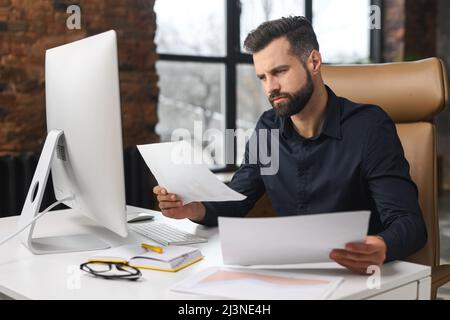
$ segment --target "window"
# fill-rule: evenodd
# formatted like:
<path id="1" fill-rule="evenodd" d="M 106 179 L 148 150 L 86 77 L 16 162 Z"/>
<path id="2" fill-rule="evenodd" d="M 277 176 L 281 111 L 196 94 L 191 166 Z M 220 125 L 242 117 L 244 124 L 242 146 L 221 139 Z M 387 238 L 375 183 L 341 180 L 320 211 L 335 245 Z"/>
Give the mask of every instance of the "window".
<path id="1" fill-rule="evenodd" d="M 241 50 L 243 49 L 243 45 L 246 35 L 252 30 L 258 27 L 262 22 L 279 18 L 285 16 L 305 15 L 305 0 L 241 0 L 240 30 L 240 36 Z"/>
<path id="2" fill-rule="evenodd" d="M 224 68 L 222 64 L 191 62 L 186 62 L 160 61 L 157 65 L 158 73 L 160 76 L 159 83 L 160 87 L 159 110 L 159 117 L 168 120 L 159 123 L 159 132 L 163 141 L 170 141 L 173 131 L 178 128 L 185 128 L 194 133 L 194 126 L 196 121 L 200 122 L 205 129 L 215 129 L 222 130 L 224 121 L 224 109 L 223 102 L 221 98 L 221 87 L 223 86 L 224 72 Z"/>
<path id="3" fill-rule="evenodd" d="M 188 1 L 178 0 L 157 0 L 155 4 L 155 10 L 157 17 L 157 31 L 155 41 L 158 47 L 158 52 L 161 53 L 183 55 L 210 56 L 226 56 L 225 33 L 225 2 L 222 0 L 192 0 Z"/>
<path id="4" fill-rule="evenodd" d="M 323 60 L 328 63 L 344 63 L 369 62 L 370 48 L 369 9 L 370 5 L 370 0 L 346 0 L 344 6 L 342 1 L 334 0 L 316 0 L 312 2 L 313 4 L 313 24 L 318 40 Z"/>
<path id="5" fill-rule="evenodd" d="M 170 141 L 174 132 L 181 129 L 195 141 L 194 146 L 205 149 L 208 142 L 208 130 L 214 130 L 222 133 L 220 141 L 215 141 L 219 146 L 219 152 L 204 151 L 204 159 L 214 169 L 230 169 L 241 162 L 244 148 L 241 135 L 248 135 L 253 129 L 259 116 L 271 107 L 254 72 L 251 56 L 244 52 L 243 43 L 246 35 L 264 21 L 291 15 L 304 15 L 313 23 L 325 63 L 356 63 L 373 61 L 377 62 L 376 46 L 378 39 L 369 28 L 369 7 L 375 0 L 223 0 L 156 0 L 155 9 L 157 20 L 156 45 L 160 58 L 156 66 L 160 78 L 159 82 L 160 92 L 158 112 L 159 120 L 157 129 L 162 141 Z M 233 136 L 224 134 L 225 129 L 241 129 L 235 132 L 237 137 L 235 146 Z"/>
<path id="6" fill-rule="evenodd" d="M 160 135 L 162 141 L 171 141 L 174 134 L 181 136 L 185 139 L 190 137 L 195 148 L 203 149 L 206 145 L 204 137 L 207 132 L 213 130 L 224 132 L 225 126 L 225 108 L 224 93 L 226 68 L 225 15 L 225 0 L 207 0 L 157 0 L 155 4 L 155 10 L 157 18 L 157 31 L 155 40 L 160 58 L 156 65 L 159 76 L 160 93 L 158 111 L 159 122 L 157 126 L 157 131 Z M 218 141 L 219 148 L 223 152 L 213 155 L 204 153 L 204 160 L 213 167 L 224 165 L 224 141 Z"/>

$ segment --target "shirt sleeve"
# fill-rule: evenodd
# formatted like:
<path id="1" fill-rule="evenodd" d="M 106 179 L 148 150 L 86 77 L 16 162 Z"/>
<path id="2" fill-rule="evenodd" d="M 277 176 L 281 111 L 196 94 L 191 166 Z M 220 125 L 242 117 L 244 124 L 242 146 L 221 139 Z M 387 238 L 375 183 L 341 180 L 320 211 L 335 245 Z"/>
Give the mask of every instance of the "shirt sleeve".
<path id="1" fill-rule="evenodd" d="M 427 238 L 426 228 L 418 201 L 418 189 L 410 177 L 408 163 L 404 156 L 404 152 L 393 122 L 386 114 L 381 121 L 367 131 L 367 142 L 363 156 L 363 173 L 368 183 L 369 192 L 375 203 L 384 230 L 378 234 L 383 238 L 387 246 L 387 254 L 386 261 L 398 260 L 406 257 L 417 251 L 425 245 Z"/>
<path id="2" fill-rule="evenodd" d="M 257 201 L 265 192 L 265 188 L 260 173 L 260 168 L 258 164 L 251 164 L 249 159 L 257 159 L 249 156 L 249 144 L 247 141 L 243 163 L 234 175 L 229 185 L 230 188 L 246 196 L 246 199 L 239 201 L 215 202 L 203 202 L 206 209 L 206 213 L 205 218 L 197 223 L 209 226 L 216 226 L 218 223 L 218 216 L 236 217 L 244 217 L 253 207 Z"/>

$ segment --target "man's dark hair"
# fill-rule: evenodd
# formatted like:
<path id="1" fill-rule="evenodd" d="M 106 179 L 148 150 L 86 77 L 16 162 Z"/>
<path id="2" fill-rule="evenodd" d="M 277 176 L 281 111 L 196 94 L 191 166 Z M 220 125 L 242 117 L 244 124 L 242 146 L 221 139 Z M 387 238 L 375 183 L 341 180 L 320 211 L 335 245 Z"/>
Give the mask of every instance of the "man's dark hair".
<path id="1" fill-rule="evenodd" d="M 256 29 L 250 32 L 246 38 L 244 44 L 244 48 L 252 54 L 264 49 L 269 43 L 278 38 L 283 37 L 287 37 L 291 47 L 292 53 L 304 61 L 308 58 L 313 49 L 319 51 L 319 45 L 315 33 L 311 24 L 305 17 L 301 16 L 289 17 L 283 17 L 280 19 L 269 21 L 263 23 Z"/>

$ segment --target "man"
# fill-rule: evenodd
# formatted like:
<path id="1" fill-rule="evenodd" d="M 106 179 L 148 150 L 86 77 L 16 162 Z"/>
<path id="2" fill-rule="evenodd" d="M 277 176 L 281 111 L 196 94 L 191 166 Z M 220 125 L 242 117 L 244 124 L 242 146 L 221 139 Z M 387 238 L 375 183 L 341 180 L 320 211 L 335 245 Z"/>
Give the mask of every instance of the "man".
<path id="1" fill-rule="evenodd" d="M 250 33 L 245 41 L 245 48 L 252 53 L 257 76 L 261 81 L 273 109 L 262 113 L 254 131 L 279 129 L 279 171 L 273 175 L 261 175 L 262 164 L 249 164 L 249 149 L 247 145 L 243 164 L 233 177 L 230 187 L 248 197 L 240 202 L 181 203 L 177 197 L 158 185 L 155 189 L 162 212 L 165 216 L 178 219 L 187 218 L 204 225 L 216 225 L 218 216 L 245 216 L 259 198 L 266 192 L 270 199 L 273 207 L 279 216 L 360 210 L 371 210 L 369 235 L 364 243 L 350 243 L 344 248 L 331 250 L 330 258 L 354 272 L 365 274 L 369 266 L 403 258 L 420 249 L 426 242 L 427 234 L 418 201 L 417 189 L 409 175 L 409 168 L 393 122 L 381 108 L 371 105 L 358 104 L 341 97 L 337 97 L 330 88 L 324 85 L 321 74 L 322 60 L 315 34 L 310 23 L 303 17 L 289 17 L 264 23 Z"/>

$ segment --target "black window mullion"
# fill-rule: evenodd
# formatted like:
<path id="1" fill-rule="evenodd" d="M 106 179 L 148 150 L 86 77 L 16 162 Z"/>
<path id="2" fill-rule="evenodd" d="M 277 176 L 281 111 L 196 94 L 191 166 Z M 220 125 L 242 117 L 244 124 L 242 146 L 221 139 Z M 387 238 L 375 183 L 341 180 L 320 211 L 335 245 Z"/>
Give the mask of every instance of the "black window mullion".
<path id="1" fill-rule="evenodd" d="M 239 32 L 240 26 L 240 0 L 228 0 L 226 3 L 226 36 L 227 46 L 225 92 L 225 128 L 236 130 L 237 86 L 237 74 L 236 70 L 237 68 L 238 52 L 240 52 Z M 235 167 L 236 159 L 236 147 L 235 138 L 230 142 L 231 136 L 225 135 L 225 150 L 226 169 L 231 169 Z"/>
<path id="2" fill-rule="evenodd" d="M 159 54 L 159 60 L 170 61 L 191 62 L 215 63 L 226 63 L 226 57 L 222 57 L 200 56 L 182 55 L 174 54 Z"/>
<path id="3" fill-rule="evenodd" d="M 236 62 L 238 63 L 251 64 L 253 63 L 253 60 L 252 55 L 244 53 L 239 52 L 236 58 Z"/>
<path id="4" fill-rule="evenodd" d="M 382 41 L 383 19 L 381 19 L 381 28 L 379 29 L 371 29 L 370 32 L 370 61 L 373 63 L 379 63 L 383 62 L 382 51 Z M 383 15 L 383 1 L 381 0 L 371 0 L 369 4 L 378 6 L 381 10 L 381 15 Z"/>
<path id="5" fill-rule="evenodd" d="M 305 16 L 312 24 L 313 16 L 313 10 L 312 1 L 314 0 L 305 0 L 304 4 L 305 6 Z"/>

